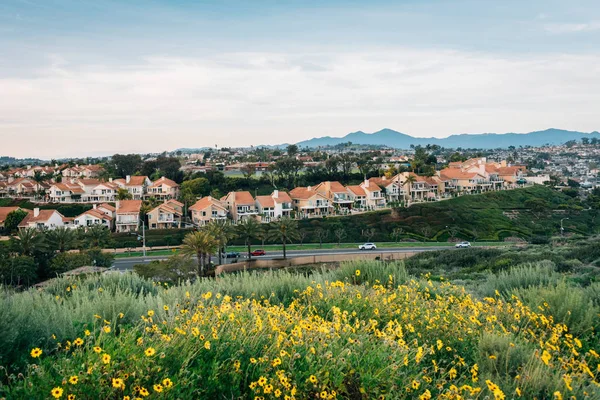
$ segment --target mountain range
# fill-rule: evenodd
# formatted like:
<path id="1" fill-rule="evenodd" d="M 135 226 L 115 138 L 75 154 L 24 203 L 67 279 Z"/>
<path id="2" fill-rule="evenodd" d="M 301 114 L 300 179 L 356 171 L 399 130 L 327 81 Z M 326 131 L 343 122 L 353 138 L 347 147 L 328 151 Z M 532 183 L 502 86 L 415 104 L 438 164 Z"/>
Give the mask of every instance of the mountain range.
<path id="1" fill-rule="evenodd" d="M 328 146 L 334 146 L 341 143 L 351 142 L 355 144 L 370 145 L 384 145 L 395 148 L 408 149 L 412 145 L 419 145 L 424 146 L 428 144 L 449 148 L 507 148 L 511 146 L 542 146 L 547 144 L 556 145 L 563 144 L 568 141 L 573 140 L 579 141 L 583 138 L 595 138 L 600 139 L 600 133 L 596 131 L 589 133 L 550 128 L 546 130 L 526 133 L 506 133 L 458 134 L 449 136 L 445 138 L 419 138 L 389 129 L 385 129 L 372 133 L 367 133 L 360 131 L 350 133 L 342 137 L 335 137 L 327 136 L 303 141 L 296 143 L 299 147 L 307 147 L 312 148 Z"/>

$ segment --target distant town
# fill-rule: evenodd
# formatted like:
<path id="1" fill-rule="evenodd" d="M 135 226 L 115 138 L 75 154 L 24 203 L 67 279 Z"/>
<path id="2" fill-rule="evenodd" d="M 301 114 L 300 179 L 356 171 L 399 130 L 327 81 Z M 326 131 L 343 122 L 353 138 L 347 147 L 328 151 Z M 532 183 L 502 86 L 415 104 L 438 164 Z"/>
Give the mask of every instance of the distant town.
<path id="1" fill-rule="evenodd" d="M 94 225 L 102 225 L 116 232 L 136 232 L 144 224 L 150 229 L 165 229 L 203 226 L 213 220 L 229 220 L 234 224 L 246 218 L 253 218 L 264 224 L 286 217 L 299 219 L 349 215 L 393 207 L 406 207 L 415 203 L 439 201 L 454 197 L 491 191 L 508 190 L 525 185 L 549 184 L 557 187 L 591 189 L 598 185 L 600 146 L 584 138 L 581 142 L 571 141 L 559 146 L 525 147 L 492 150 L 460 149 L 445 149 L 435 145 L 417 146 L 405 151 L 379 146 L 357 145 L 346 143 L 319 149 L 299 148 L 294 144 L 282 149 L 258 148 L 224 148 L 199 151 L 185 150 L 153 155 L 117 155 L 101 159 L 63 160 L 24 165 L 5 157 L 5 164 L 0 171 L 0 197 L 27 200 L 37 205 L 32 209 L 23 209 L 27 214 L 19 223 L 18 228 L 88 227 Z M 90 208 L 78 215 L 67 217 L 49 205 L 90 204 Z M 0 226 L 11 211 L 19 210 L 19 206 L 0 207 Z"/>

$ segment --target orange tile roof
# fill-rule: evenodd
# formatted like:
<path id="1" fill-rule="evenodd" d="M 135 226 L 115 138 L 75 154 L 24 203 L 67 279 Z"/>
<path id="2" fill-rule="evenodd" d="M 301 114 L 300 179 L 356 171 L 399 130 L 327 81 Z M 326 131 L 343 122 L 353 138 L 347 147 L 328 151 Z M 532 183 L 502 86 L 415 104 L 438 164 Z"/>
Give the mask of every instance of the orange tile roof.
<path id="1" fill-rule="evenodd" d="M 365 190 L 367 190 L 371 192 L 381 191 L 381 188 L 376 184 L 370 181 L 367 182 L 362 184 L 361 187 Z"/>
<path id="2" fill-rule="evenodd" d="M 103 182 L 98 179 L 90 178 L 81 178 L 83 179 L 78 179 L 78 182 L 82 183 L 84 185 L 97 185 Z"/>
<path id="3" fill-rule="evenodd" d="M 243 204 L 243 205 L 248 204 L 254 204 L 254 199 L 251 193 L 247 191 L 237 191 L 239 192 L 234 192 L 235 194 L 235 200 L 234 200 L 236 205 Z"/>
<path id="4" fill-rule="evenodd" d="M 351 185 L 346 187 L 354 194 L 358 196 L 366 196 L 366 193 L 362 187 L 358 185 Z"/>
<path id="5" fill-rule="evenodd" d="M 0 207 L 0 223 L 4 223 L 8 214 L 12 212 L 20 209 L 20 207 L 14 206 L 12 207 Z"/>
<path id="6" fill-rule="evenodd" d="M 113 212 L 116 211 L 116 208 L 111 205 L 107 203 L 103 203 L 98 206 L 99 207 L 101 207 Z"/>
<path id="7" fill-rule="evenodd" d="M 275 206 L 275 202 L 273 198 L 272 197 L 268 195 L 263 195 L 265 196 L 257 196 L 256 199 L 260 205 L 264 208 L 271 208 Z"/>
<path id="8" fill-rule="evenodd" d="M 314 189 L 316 191 L 322 187 L 326 189 L 326 191 L 329 186 L 329 190 L 334 193 L 347 193 L 346 189 L 340 182 L 336 181 L 324 181 L 315 186 Z"/>
<path id="9" fill-rule="evenodd" d="M 153 182 L 150 186 L 151 187 L 157 187 L 163 185 L 163 184 L 170 187 L 179 187 L 179 184 L 178 184 L 172 180 L 165 177 L 162 177 L 157 180 Z"/>
<path id="10" fill-rule="evenodd" d="M 318 194 L 316 191 L 312 190 L 312 187 L 309 191 L 308 187 L 297 187 L 292 190 L 291 190 L 289 194 L 292 199 L 308 199 Z"/>
<path id="11" fill-rule="evenodd" d="M 156 210 L 160 210 L 164 211 L 168 213 L 176 214 L 177 215 L 181 215 L 182 213 L 165 203 L 162 203 L 152 210 L 150 211 L 153 212 Z"/>
<path id="12" fill-rule="evenodd" d="M 210 196 L 206 196 L 197 201 L 195 204 L 190 207 L 189 206 L 189 210 L 194 211 L 200 211 L 205 209 L 211 206 L 213 206 L 223 209 L 221 210 L 226 210 L 226 207 L 218 200 Z"/>
<path id="13" fill-rule="evenodd" d="M 82 215 L 87 214 L 97 218 L 102 219 L 109 221 L 113 219 L 112 217 L 95 209 L 90 209 L 79 215 L 78 217 Z"/>
<path id="14" fill-rule="evenodd" d="M 117 214 L 139 213 L 141 209 L 142 204 L 142 200 L 121 200 L 118 205 L 117 212 Z"/>
<path id="15" fill-rule="evenodd" d="M 56 210 L 52 209 L 47 209 L 45 210 L 39 210 L 39 213 L 37 217 L 32 212 L 27 215 L 19 225 L 19 227 L 27 227 L 30 223 L 47 222 L 56 212 L 62 220 L 65 217 Z"/>
<path id="16" fill-rule="evenodd" d="M 278 197 L 273 197 L 275 202 L 280 203 L 290 203 L 293 201 L 292 200 L 288 193 L 280 191 L 278 193 Z M 270 196 L 274 196 L 274 192 L 273 194 Z"/>
<path id="17" fill-rule="evenodd" d="M 464 172 L 459 169 L 451 168 L 447 168 L 440 171 L 440 175 L 448 179 L 471 179 L 475 178 L 475 177 L 480 174 L 474 172 L 470 173 Z"/>
<path id="18" fill-rule="evenodd" d="M 166 204 L 171 205 L 175 205 L 179 207 L 184 207 L 184 204 L 174 199 L 171 199 L 167 201 Z"/>

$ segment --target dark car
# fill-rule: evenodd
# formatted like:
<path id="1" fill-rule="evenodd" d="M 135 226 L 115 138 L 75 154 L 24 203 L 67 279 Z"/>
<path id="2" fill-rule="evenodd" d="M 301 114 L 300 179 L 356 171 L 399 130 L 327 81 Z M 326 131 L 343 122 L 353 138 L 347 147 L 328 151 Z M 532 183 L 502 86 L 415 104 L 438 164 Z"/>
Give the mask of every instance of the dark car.
<path id="1" fill-rule="evenodd" d="M 227 252 L 225 255 L 226 258 L 240 258 L 240 253 L 238 252 Z"/>
<path id="2" fill-rule="evenodd" d="M 265 251 L 261 249 L 258 249 L 251 252 L 252 257 L 253 256 L 261 256 L 266 255 L 266 253 Z"/>

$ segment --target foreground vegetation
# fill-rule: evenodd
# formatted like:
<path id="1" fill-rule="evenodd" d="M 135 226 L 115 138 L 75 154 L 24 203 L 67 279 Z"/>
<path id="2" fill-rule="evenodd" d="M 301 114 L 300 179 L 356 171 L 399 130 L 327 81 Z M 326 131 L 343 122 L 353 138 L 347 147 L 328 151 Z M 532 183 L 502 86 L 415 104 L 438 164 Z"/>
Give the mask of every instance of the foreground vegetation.
<path id="1" fill-rule="evenodd" d="M 54 280 L 46 289 L 15 293 L 5 290 L 0 298 L 0 317 L 11 324 L 0 324 L 0 365 L 4 365 L 0 395 L 11 399 L 54 398 L 347 398 L 494 398 L 598 398 L 600 285 L 597 281 L 598 240 L 553 247 L 545 246 L 522 249 L 478 249 L 420 254 L 404 263 L 351 262 L 334 269 L 318 268 L 233 275 L 173 285 L 148 281 L 130 273 Z"/>

